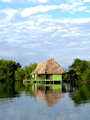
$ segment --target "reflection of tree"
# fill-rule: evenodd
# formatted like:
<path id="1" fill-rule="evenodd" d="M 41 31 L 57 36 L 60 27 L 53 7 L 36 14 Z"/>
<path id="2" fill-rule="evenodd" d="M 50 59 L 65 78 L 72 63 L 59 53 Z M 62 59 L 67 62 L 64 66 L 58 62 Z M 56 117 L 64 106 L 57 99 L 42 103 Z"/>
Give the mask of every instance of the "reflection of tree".
<path id="1" fill-rule="evenodd" d="M 79 104 L 90 103 L 90 85 L 88 84 L 82 84 L 84 85 L 79 85 L 81 86 L 77 87 L 76 91 L 70 92 L 69 95 L 71 97 L 75 104 L 75 106 L 78 106 Z"/>
<path id="2" fill-rule="evenodd" d="M 14 83 L 10 84 L 4 83 L 0 83 L 0 98 L 9 98 L 16 95 L 15 90 Z"/>
<path id="3" fill-rule="evenodd" d="M 17 95 L 20 95 L 23 90 L 24 92 L 25 87 L 22 82 L 18 81 L 16 82 L 15 83 L 15 93 L 16 91 Z"/>
<path id="4" fill-rule="evenodd" d="M 23 84 L 20 82 L 14 82 L 10 83 L 4 82 L 5 83 L 0 83 L 0 98 L 6 98 L 4 99 L 8 98 L 19 97 L 23 89 Z"/>
<path id="5" fill-rule="evenodd" d="M 44 91 L 38 90 L 37 92 L 37 96 L 40 101 L 45 101 L 46 103 L 49 107 L 53 107 L 57 102 L 58 104 L 59 99 L 60 99 L 64 97 L 62 92 L 55 92 L 52 90 L 47 90 L 46 92 Z"/>
<path id="6" fill-rule="evenodd" d="M 31 97 L 36 97 L 36 91 L 37 90 L 33 89 L 32 88 L 33 85 L 28 86 L 28 84 L 25 88 L 25 94 Z"/>

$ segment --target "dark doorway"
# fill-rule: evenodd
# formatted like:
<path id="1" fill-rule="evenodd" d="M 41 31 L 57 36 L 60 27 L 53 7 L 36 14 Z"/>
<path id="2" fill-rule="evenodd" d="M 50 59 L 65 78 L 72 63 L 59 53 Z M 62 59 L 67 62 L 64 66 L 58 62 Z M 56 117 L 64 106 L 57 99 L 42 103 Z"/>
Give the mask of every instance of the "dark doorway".
<path id="1" fill-rule="evenodd" d="M 46 79 L 50 79 L 53 80 L 53 75 L 49 74 L 46 74 Z"/>
<path id="2" fill-rule="evenodd" d="M 41 75 L 41 79 L 46 79 L 45 76 L 46 75 Z"/>

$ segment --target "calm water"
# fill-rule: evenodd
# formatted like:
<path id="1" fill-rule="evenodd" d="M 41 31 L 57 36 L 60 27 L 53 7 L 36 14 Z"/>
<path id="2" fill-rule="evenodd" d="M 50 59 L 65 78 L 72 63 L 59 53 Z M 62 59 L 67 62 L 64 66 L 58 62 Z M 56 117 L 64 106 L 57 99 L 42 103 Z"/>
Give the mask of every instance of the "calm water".
<path id="1" fill-rule="evenodd" d="M 55 85 L 49 86 L 44 85 L 42 86 L 38 84 L 31 85 L 27 84 L 24 85 L 24 84 L 17 82 L 10 84 L 4 83 L 0 83 L 0 120 L 81 120 L 89 120 L 90 118 L 90 85 L 88 84 L 80 85 L 80 86 L 76 88 L 69 85 Z"/>

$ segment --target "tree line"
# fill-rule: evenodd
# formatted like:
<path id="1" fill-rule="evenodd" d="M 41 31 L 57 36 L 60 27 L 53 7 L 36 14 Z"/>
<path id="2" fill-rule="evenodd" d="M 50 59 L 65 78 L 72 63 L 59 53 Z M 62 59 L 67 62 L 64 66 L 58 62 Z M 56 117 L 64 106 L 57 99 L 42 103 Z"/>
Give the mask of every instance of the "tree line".
<path id="1" fill-rule="evenodd" d="M 30 79 L 31 75 L 30 77 L 30 73 L 32 73 L 35 68 L 36 68 L 37 64 L 36 62 L 32 64 L 31 62 L 29 66 L 24 66 L 24 68 L 22 68 L 19 62 L 15 63 L 17 62 L 11 60 L 7 60 L 1 59 L 0 62 L 0 81 L 7 81 L 14 80 L 12 81 L 17 80 L 21 80 L 21 81 L 26 78 L 29 79 Z M 90 82 L 90 61 L 84 60 L 82 60 L 77 58 L 73 60 L 75 61 L 69 66 L 69 71 L 68 69 L 67 74 L 66 73 L 63 77 L 64 80 L 73 80 L 78 83 L 79 82 L 83 81 L 84 82 Z"/>
<path id="2" fill-rule="evenodd" d="M 83 60 L 76 58 L 75 60 L 74 58 L 74 62 L 69 66 L 69 69 L 66 75 L 64 75 L 64 79 L 69 80 L 73 80 L 77 83 L 80 82 L 78 83 L 90 82 L 90 61 L 84 60 Z"/>
<path id="3" fill-rule="evenodd" d="M 7 60 L 1 59 L 0 62 L 0 81 L 4 81 L 2 82 L 7 81 L 22 80 L 26 78 L 30 79 L 28 78 L 30 78 L 30 73 L 36 68 L 37 64 L 36 62 L 32 64 L 31 62 L 29 66 L 25 66 L 23 69 L 18 61 L 16 64 L 16 62 L 11 60 Z"/>

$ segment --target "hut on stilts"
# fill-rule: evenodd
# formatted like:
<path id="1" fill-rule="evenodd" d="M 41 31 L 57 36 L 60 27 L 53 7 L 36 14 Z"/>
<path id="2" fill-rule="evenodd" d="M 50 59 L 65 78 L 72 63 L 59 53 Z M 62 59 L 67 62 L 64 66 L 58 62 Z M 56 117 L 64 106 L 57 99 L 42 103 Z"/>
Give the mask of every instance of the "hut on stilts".
<path id="1" fill-rule="evenodd" d="M 39 63 L 36 68 L 31 74 L 32 78 L 37 81 L 41 80 L 44 81 L 50 82 L 51 84 L 54 83 L 61 83 L 62 81 L 62 74 L 65 74 L 66 72 L 53 58 L 49 58 L 45 63 Z"/>

